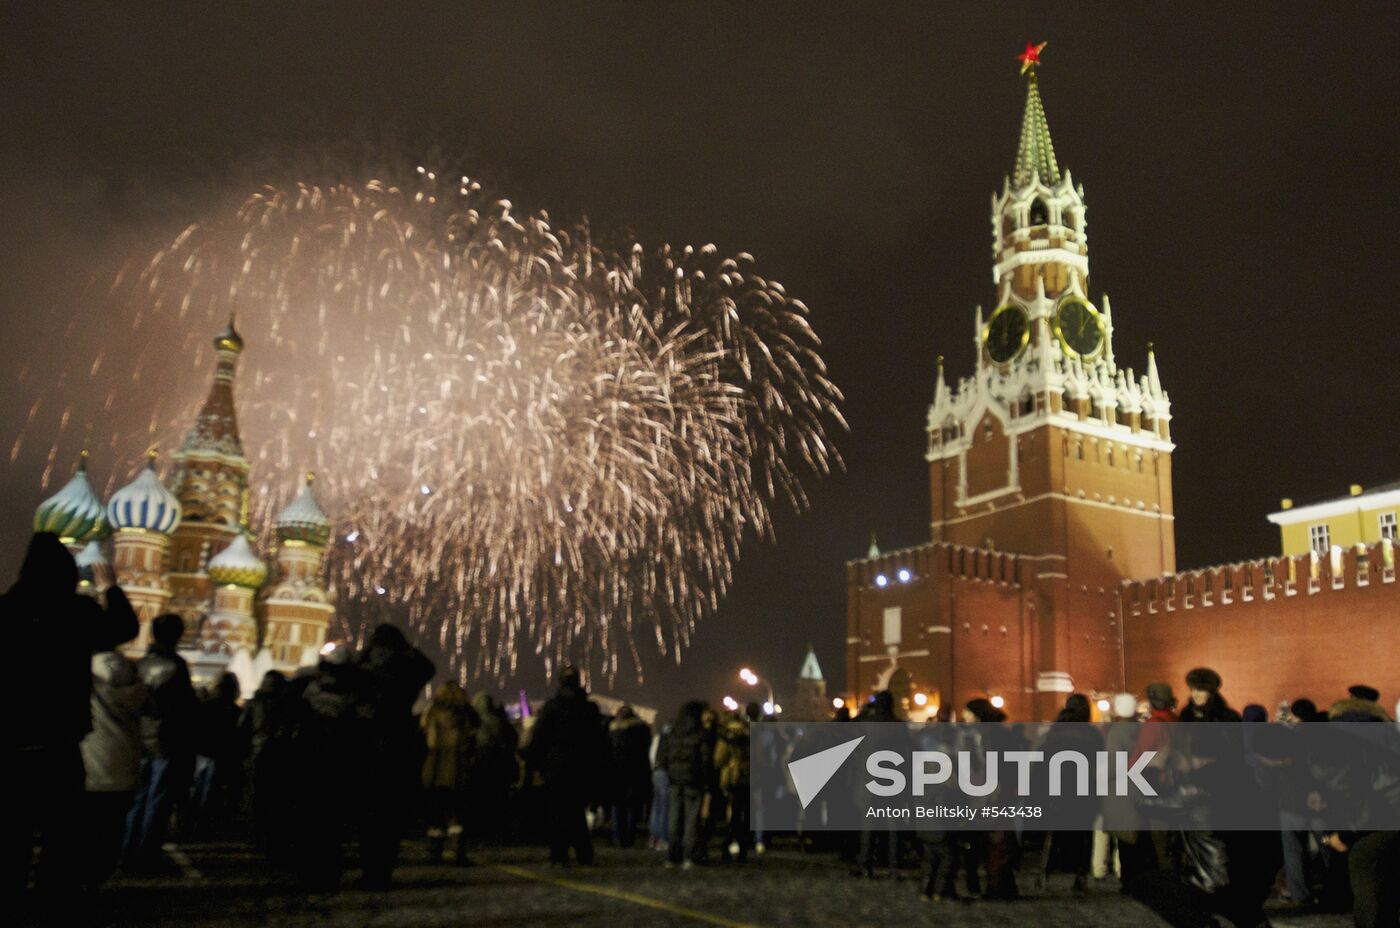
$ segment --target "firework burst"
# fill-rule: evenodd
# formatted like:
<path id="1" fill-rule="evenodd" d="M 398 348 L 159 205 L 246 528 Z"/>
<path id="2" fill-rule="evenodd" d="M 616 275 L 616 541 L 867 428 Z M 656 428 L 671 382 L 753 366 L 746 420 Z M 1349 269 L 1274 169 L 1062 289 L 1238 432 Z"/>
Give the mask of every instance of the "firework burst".
<path id="1" fill-rule="evenodd" d="M 102 351 L 82 365 L 103 404 L 101 412 L 66 402 L 59 428 L 69 432 L 139 398 L 153 400 L 152 428 L 167 447 L 176 443 L 202 392 L 190 382 L 210 369 L 208 335 L 233 311 L 247 339 L 238 396 L 244 442 L 253 463 L 252 524 L 264 528 L 287 496 L 289 474 L 314 466 L 323 504 L 337 524 L 328 562 L 340 616 L 352 634 L 392 614 L 435 636 L 464 673 L 507 674 L 524 654 L 579 661 L 615 675 L 625 655 L 639 668 L 638 637 L 653 637 L 660 652 L 678 657 L 696 624 L 723 597 L 745 535 L 771 537 L 773 504 L 804 506 L 803 481 L 838 464 L 828 433 L 844 424 L 804 305 L 755 273 L 750 255 L 722 256 L 716 249 L 598 245 L 585 224 L 557 229 L 544 213 L 521 215 L 465 177 L 447 182 L 421 167 L 408 184 L 301 184 L 262 188 L 229 214 L 195 225 L 118 281 L 113 302 L 136 336 L 119 358 Z M 151 436 L 125 428 L 105 441 L 113 454 L 133 456 Z M 187 367 L 181 387 L 143 390 L 165 367 Z M 39 399 L 30 422 L 57 417 L 60 403 Z M 56 379 L 65 392 L 79 389 L 76 376 Z"/>

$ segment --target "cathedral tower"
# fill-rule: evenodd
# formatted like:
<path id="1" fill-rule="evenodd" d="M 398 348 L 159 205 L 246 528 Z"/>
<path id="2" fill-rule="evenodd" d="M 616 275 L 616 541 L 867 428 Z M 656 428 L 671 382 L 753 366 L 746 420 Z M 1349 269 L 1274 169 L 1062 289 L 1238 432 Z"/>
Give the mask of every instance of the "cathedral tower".
<path id="1" fill-rule="evenodd" d="M 971 548 L 1016 552 L 1029 567 L 1029 591 L 1037 710 L 1071 690 L 1112 689 L 1121 677 L 1121 627 L 1115 599 L 1122 579 L 1151 577 L 1175 570 L 1171 485 L 1170 403 L 1149 347 L 1142 376 L 1116 362 L 1109 296 L 1091 297 L 1084 190 L 1056 160 L 1037 78 L 1040 47 L 1028 46 L 1022 57 L 1026 97 L 1016 161 L 992 205 L 994 310 L 974 313 L 974 373 L 950 388 L 940 358 L 933 402 L 927 418 L 932 540 Z"/>
<path id="2" fill-rule="evenodd" d="M 259 609 L 264 628 L 263 646 L 270 652 L 273 662 L 280 666 L 305 666 L 315 661 L 324 642 L 334 610 L 323 582 L 324 557 L 331 532 L 330 522 L 317 501 L 313 490 L 314 474 L 308 472 L 301 493 L 275 518 L 275 528 L 278 541 L 275 580 L 265 587 Z"/>
<path id="3" fill-rule="evenodd" d="M 208 572 L 209 561 L 242 534 L 247 524 L 249 462 L 242 447 L 234 404 L 233 389 L 237 363 L 244 345 L 231 316 L 227 327 L 214 338 L 216 364 L 209 392 L 194 424 L 178 451 L 173 456 L 176 465 L 170 482 L 182 510 L 182 519 L 172 541 L 170 577 L 173 610 L 181 614 L 186 623 L 185 647 L 201 647 L 203 626 L 215 591 Z"/>
<path id="4" fill-rule="evenodd" d="M 144 653 L 149 642 L 150 621 L 164 611 L 171 597 L 171 588 L 166 574 L 172 535 L 180 525 L 181 513 L 179 502 L 162 483 L 156 472 L 156 455 L 153 449 L 147 465 L 134 480 L 114 493 L 107 506 L 107 518 L 113 532 L 113 570 L 116 582 L 125 592 L 140 620 L 140 631 L 137 639 L 126 647 L 134 654 Z"/>

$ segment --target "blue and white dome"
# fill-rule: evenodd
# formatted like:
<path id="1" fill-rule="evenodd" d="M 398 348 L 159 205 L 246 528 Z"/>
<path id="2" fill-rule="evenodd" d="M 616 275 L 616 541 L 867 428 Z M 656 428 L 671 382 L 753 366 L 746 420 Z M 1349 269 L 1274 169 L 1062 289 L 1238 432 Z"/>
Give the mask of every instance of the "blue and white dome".
<path id="1" fill-rule="evenodd" d="M 88 480 L 86 472 L 87 452 L 83 451 L 75 475 L 57 493 L 42 502 L 36 511 L 34 519 L 34 531 L 55 533 L 65 545 L 78 545 L 102 536 L 106 528 L 104 508 Z"/>
<path id="2" fill-rule="evenodd" d="M 155 458 L 153 453 L 149 463 L 133 481 L 115 492 L 107 506 L 108 520 L 113 530 L 136 529 L 170 535 L 180 523 L 181 509 L 178 500 L 162 483 L 155 470 Z"/>

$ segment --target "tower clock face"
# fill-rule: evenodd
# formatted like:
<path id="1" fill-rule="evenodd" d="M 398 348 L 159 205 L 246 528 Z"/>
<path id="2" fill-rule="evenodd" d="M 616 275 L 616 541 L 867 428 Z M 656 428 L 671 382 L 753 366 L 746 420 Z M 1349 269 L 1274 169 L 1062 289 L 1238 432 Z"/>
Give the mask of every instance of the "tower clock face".
<path id="1" fill-rule="evenodd" d="M 1021 307 L 1008 303 L 995 311 L 985 327 L 984 344 L 988 354 L 992 361 L 999 364 L 1009 363 L 1023 351 L 1029 340 L 1029 325 L 1027 315 Z"/>
<path id="2" fill-rule="evenodd" d="M 1103 345 L 1104 333 L 1102 323 L 1097 312 L 1087 301 L 1077 297 L 1071 297 L 1061 301 L 1054 318 L 1054 330 L 1065 353 L 1075 358 L 1088 359 L 1097 354 Z"/>

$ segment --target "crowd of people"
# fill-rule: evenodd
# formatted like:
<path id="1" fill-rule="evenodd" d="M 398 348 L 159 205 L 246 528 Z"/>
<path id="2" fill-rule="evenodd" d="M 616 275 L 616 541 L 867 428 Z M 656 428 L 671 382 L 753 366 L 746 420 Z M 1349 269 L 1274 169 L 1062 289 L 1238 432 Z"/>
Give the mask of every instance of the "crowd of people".
<path id="1" fill-rule="evenodd" d="M 1140 805 L 1116 796 L 1071 800 L 1079 827 L 1041 834 L 1028 823 L 979 833 L 918 826 L 906 831 L 768 833 L 764 820 L 792 797 L 790 787 L 752 788 L 753 759 L 778 767 L 813 747 L 763 717 L 756 703 L 732 712 L 690 700 L 669 720 L 650 724 L 626 705 L 605 717 L 572 666 L 560 670 L 557 691 L 534 715 L 515 719 L 488 692 L 471 696 L 452 679 L 429 692 L 435 666 L 391 624 L 376 627 L 359 651 L 342 642 L 324 649 L 319 664 L 289 677 L 270 671 L 247 700 L 230 674 L 198 692 L 178 647 L 185 623 L 173 613 L 152 620 L 148 652 L 133 661 L 120 650 L 137 636 L 138 620 L 118 586 L 98 599 L 78 594 L 74 559 L 53 535 L 35 535 L 15 585 L 0 600 L 0 611 L 19 638 L 21 692 L 31 695 L 7 746 L 24 801 L 9 830 L 6 884 L 12 901 L 52 923 L 71 924 L 97 908 L 101 887 L 114 871 L 155 874 L 179 869 L 165 851 L 171 841 L 245 840 L 312 891 L 332 891 L 343 882 L 347 847 L 357 847 L 360 886 L 388 888 L 405 838 L 422 840 L 430 863 L 470 866 L 474 847 L 503 842 L 544 842 L 551 866 L 592 865 L 595 836 L 609 831 L 618 848 L 645 843 L 664 866 L 685 870 L 716 863 L 743 865 L 777 839 L 806 853 L 836 853 L 858 878 L 917 871 L 919 892 L 928 902 L 1020 896 L 1020 880 L 1066 871 L 1076 894 L 1109 877 L 1175 925 L 1265 926 L 1263 903 L 1275 892 L 1293 905 L 1352 910 L 1360 928 L 1395 928 L 1400 917 L 1400 831 L 1318 831 L 1306 801 L 1284 808 L 1276 831 L 1230 832 L 1183 825 L 1221 783 L 1251 776 L 1264 788 L 1292 772 L 1277 761 L 1286 752 L 1263 735 L 1240 746 L 1219 728 L 1191 727 L 1189 770 L 1158 769 L 1159 803 Z M 1217 673 L 1201 667 L 1188 675 L 1185 706 L 1165 682 L 1111 699 L 1109 726 L 1080 725 L 1100 717 L 1087 697 L 1073 693 L 1051 726 L 1034 733 L 983 698 L 967 702 L 956 719 L 944 708 L 933 725 L 888 729 L 927 748 L 952 746 L 979 752 L 1024 749 L 1171 753 L 1179 723 L 1267 721 L 1264 707 L 1230 708 Z M 1358 685 L 1324 712 L 1305 698 L 1278 709 L 1275 720 L 1298 726 L 1331 721 L 1392 721 L 1372 688 Z M 832 721 L 906 722 L 906 707 L 889 691 L 876 694 L 856 713 L 840 708 Z M 1394 781 L 1380 793 L 1400 805 L 1399 767 Z"/>
<path id="2" fill-rule="evenodd" d="M 1060 831 L 1036 831 L 1034 822 L 1023 818 L 1004 828 L 980 831 L 940 829 L 936 822 L 895 833 L 866 829 L 857 839 L 838 834 L 835 844 L 855 875 L 875 878 L 879 869 L 919 866 L 919 894 L 930 903 L 981 898 L 1016 899 L 1021 892 L 1017 877 L 1028 875 L 1043 886 L 1050 872 L 1068 873 L 1072 893 L 1087 892 L 1091 880 L 1115 877 L 1122 891 L 1141 900 L 1174 926 L 1265 926 L 1264 904 L 1274 895 L 1293 910 L 1351 911 L 1360 928 L 1393 928 L 1400 923 L 1400 831 L 1400 737 L 1374 688 L 1358 684 L 1323 713 L 1307 698 L 1279 707 L 1272 724 L 1252 733 L 1249 724 L 1271 721 L 1264 707 L 1250 704 L 1239 713 L 1223 698 L 1219 673 L 1202 666 L 1186 675 L 1189 700 L 1180 707 L 1169 683 L 1151 683 L 1142 698 L 1124 692 L 1096 707 L 1082 694 L 1072 694 L 1049 726 L 1018 725 L 986 699 L 972 699 L 960 711 L 961 726 L 937 724 L 900 729 L 879 747 L 943 752 L 973 766 L 970 782 L 985 783 L 984 766 L 990 752 L 1039 751 L 1045 758 L 1069 750 L 1090 759 L 1122 751 L 1131 763 L 1150 750 L 1154 761 L 1145 774 L 1157 797 L 1067 795 L 1054 799 Z M 853 719 L 848 710 L 838 710 L 835 721 L 898 722 L 903 714 L 892 693 L 880 692 Z M 1336 738 L 1294 739 L 1296 725 L 1385 722 L 1373 740 L 1332 725 Z M 1342 831 L 1318 813 L 1330 805 L 1361 825 Z M 966 801 L 949 782 L 921 803 Z M 1273 829 L 1239 830 L 1215 822 L 1271 821 Z M 997 806 L 1013 787 L 1005 783 L 981 802 Z M 936 722 L 955 721 L 947 709 L 938 712 Z M 1031 794 L 1044 800 L 1045 784 Z M 1241 723 L 1234 727 L 1199 723 Z"/>

